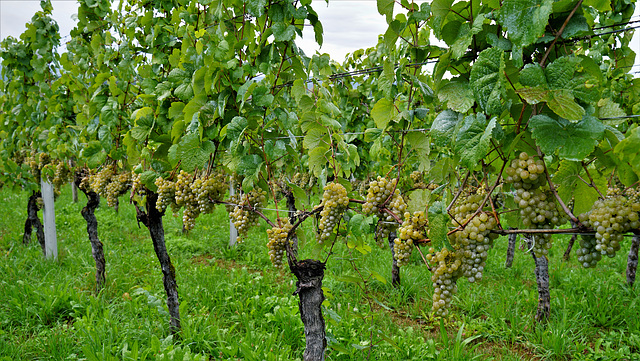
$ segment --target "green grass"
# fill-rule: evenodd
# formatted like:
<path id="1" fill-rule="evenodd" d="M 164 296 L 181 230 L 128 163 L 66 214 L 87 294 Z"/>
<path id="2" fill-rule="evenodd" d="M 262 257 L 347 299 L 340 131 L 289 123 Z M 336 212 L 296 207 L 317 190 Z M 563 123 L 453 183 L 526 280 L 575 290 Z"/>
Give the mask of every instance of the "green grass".
<path id="1" fill-rule="evenodd" d="M 99 295 L 94 295 L 94 266 L 84 221 L 79 213 L 85 199 L 74 205 L 67 188 L 56 203 L 56 219 L 59 243 L 59 261 L 44 260 L 35 239 L 26 248 L 20 241 L 26 213 L 27 194 L 0 193 L 3 214 L 0 218 L 0 360 L 300 360 L 304 347 L 304 333 L 298 310 L 294 276 L 270 266 L 266 246 L 265 224 L 252 231 L 244 244 L 228 248 L 228 220 L 223 208 L 198 219 L 195 230 L 188 235 L 181 235 L 180 217 L 164 216 L 167 245 L 177 272 L 183 330 L 180 341 L 171 338 L 159 266 L 146 228 L 137 226 L 134 209 L 122 199 L 119 214 L 103 205 L 96 213 L 107 262 L 107 287 Z M 411 264 L 401 270 L 402 284 L 398 289 L 372 278 L 363 289 L 354 283 L 342 282 L 340 276 L 362 274 L 374 271 L 390 279 L 390 251 L 375 249 L 365 256 L 340 244 L 335 247 L 324 279 L 329 360 L 367 360 L 399 360 L 640 360 L 640 307 L 637 287 L 630 290 L 625 284 L 626 253 L 602 261 L 595 270 L 583 270 L 575 261 L 561 262 L 568 237 L 558 237 L 550 256 L 551 318 L 545 326 L 534 323 L 537 296 L 532 257 L 518 250 L 512 269 L 503 268 L 507 239 L 500 238 L 490 253 L 483 281 L 473 285 L 461 279 L 451 317 L 441 323 L 430 318 L 432 289 L 429 272 L 415 253 Z M 314 255 L 308 246 L 303 248 L 302 258 Z M 308 226 L 304 230 L 309 240 L 313 232 Z"/>

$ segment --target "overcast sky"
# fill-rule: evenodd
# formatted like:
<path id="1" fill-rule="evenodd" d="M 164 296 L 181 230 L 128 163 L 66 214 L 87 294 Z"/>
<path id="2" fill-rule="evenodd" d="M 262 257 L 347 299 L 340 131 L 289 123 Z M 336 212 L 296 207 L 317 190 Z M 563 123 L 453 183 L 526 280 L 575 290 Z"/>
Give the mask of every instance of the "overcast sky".
<path id="1" fill-rule="evenodd" d="M 344 60 L 346 54 L 358 49 L 374 46 L 377 42 L 378 35 L 384 33 L 387 27 L 384 17 L 378 14 L 375 0 L 330 0 L 329 7 L 324 0 L 313 0 L 314 8 L 317 12 L 324 29 L 324 44 L 320 50 L 315 42 L 313 32 L 310 27 L 305 27 L 303 38 L 297 41 L 307 55 L 312 55 L 318 49 L 321 53 L 329 53 L 333 59 L 340 62 Z M 0 0 L 0 38 L 4 39 L 7 35 L 17 37 L 25 30 L 25 25 L 36 11 L 40 9 L 39 0 Z M 59 26 L 61 36 L 68 35 L 73 27 L 75 22 L 71 16 L 77 12 L 77 4 L 75 0 L 53 0 L 53 15 Z M 637 54 L 636 63 L 640 63 L 640 31 L 636 31 L 632 46 Z M 640 20 L 640 7 L 639 5 L 633 19 Z M 640 71 L 640 67 L 635 67 L 633 71 Z"/>

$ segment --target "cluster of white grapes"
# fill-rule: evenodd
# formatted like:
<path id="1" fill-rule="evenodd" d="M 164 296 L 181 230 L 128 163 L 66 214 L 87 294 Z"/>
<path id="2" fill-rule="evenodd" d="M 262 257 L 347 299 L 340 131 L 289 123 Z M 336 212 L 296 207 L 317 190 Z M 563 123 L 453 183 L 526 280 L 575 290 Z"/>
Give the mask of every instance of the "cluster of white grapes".
<path id="1" fill-rule="evenodd" d="M 397 228 L 397 223 L 393 216 L 379 208 L 390 198 L 390 200 L 386 206 L 394 215 L 403 215 L 407 208 L 407 205 L 396 186 L 398 179 L 388 180 L 378 175 L 377 179 L 370 182 L 366 198 L 366 202 L 362 205 L 362 210 L 365 215 L 370 215 L 375 214 L 379 219 L 376 230 L 376 240 L 379 246 L 383 247 L 391 231 Z"/>
<path id="2" fill-rule="evenodd" d="M 111 167 L 105 167 L 96 173 L 90 174 L 88 178 L 90 190 L 91 189 L 102 197 L 106 198 L 108 206 L 115 207 L 118 202 L 118 197 L 124 194 L 128 190 L 131 185 L 132 177 L 132 173 L 128 171 L 124 171 L 119 173 L 114 173 Z M 81 188 L 84 186 L 81 182 Z"/>
<path id="3" fill-rule="evenodd" d="M 426 174 L 426 172 L 417 171 L 413 171 L 410 175 L 410 179 L 412 180 L 413 184 L 413 188 L 420 189 L 427 189 L 432 190 L 436 189 L 439 185 L 432 183 L 425 183 L 424 181 Z"/>
<path id="4" fill-rule="evenodd" d="M 417 211 L 412 214 L 408 212 L 404 212 L 404 220 L 397 232 L 397 237 L 394 241 L 394 257 L 397 261 L 398 266 L 402 267 L 408 264 L 410 257 L 416 241 L 422 240 L 426 238 L 426 229 L 428 222 L 424 211 Z"/>
<path id="5" fill-rule="evenodd" d="M 160 213 L 165 212 L 168 206 L 171 205 L 173 211 L 176 212 L 178 207 L 175 201 L 175 197 L 176 187 L 175 182 L 170 180 L 160 177 L 155 180 L 155 184 L 157 187 L 158 198 L 156 202 L 156 208 Z"/>
<path id="6" fill-rule="evenodd" d="M 55 171 L 52 179 L 50 179 L 52 184 L 53 184 L 55 193 L 59 195 L 61 187 L 73 180 L 73 172 L 71 168 L 64 162 L 59 160 L 55 162 Z"/>
<path id="7" fill-rule="evenodd" d="M 593 205 L 590 211 L 582 214 L 578 217 L 581 223 L 594 229 L 596 233 L 594 239 L 590 239 L 581 243 L 581 247 L 578 251 L 578 256 L 582 258 L 581 262 L 584 267 L 594 267 L 602 256 L 614 257 L 617 251 L 620 250 L 624 235 L 630 230 L 640 228 L 640 203 L 628 198 L 623 195 L 614 193 L 603 200 L 597 200 Z"/>
<path id="8" fill-rule="evenodd" d="M 336 182 L 325 184 L 322 200 L 320 204 L 323 208 L 320 214 L 320 219 L 318 223 L 318 232 L 317 241 L 321 244 L 329 238 L 338 222 L 341 218 L 349 203 L 349 199 L 345 187 Z"/>
<path id="9" fill-rule="evenodd" d="M 451 211 L 453 216 L 452 223 L 454 227 L 465 225 L 462 229 L 453 233 L 449 236 L 451 243 L 457 251 L 457 255 L 461 262 L 461 266 L 460 270 L 463 276 L 467 278 L 469 282 L 473 283 L 482 279 L 484 269 L 489 250 L 493 247 L 493 241 L 499 236 L 495 233 L 490 232 L 497 227 L 497 222 L 491 213 L 483 211 L 476 213 L 485 198 L 486 192 L 482 189 L 476 193 L 469 194 L 460 201 Z"/>
<path id="10" fill-rule="evenodd" d="M 131 172 L 120 172 L 117 176 L 113 176 L 110 182 L 106 185 L 104 197 L 105 196 L 107 200 L 107 205 L 110 207 L 115 207 L 118 202 L 118 197 L 124 194 L 129 188 L 131 180 Z"/>
<path id="11" fill-rule="evenodd" d="M 581 235 L 579 241 L 580 247 L 577 251 L 578 260 L 584 268 L 595 268 L 598 262 L 602 259 L 602 255 L 600 251 L 596 249 L 597 244 L 595 236 L 591 235 Z"/>
<path id="12" fill-rule="evenodd" d="M 298 172 L 294 174 L 294 175 L 291 179 L 291 183 L 292 183 L 303 189 L 306 189 L 314 186 L 316 182 L 316 178 L 311 176 L 309 173 L 302 173 Z"/>
<path id="13" fill-rule="evenodd" d="M 453 297 L 457 292 L 457 280 L 462 276 L 461 269 L 462 263 L 457 251 L 449 251 L 446 247 L 436 253 L 432 247 L 427 256 L 428 261 L 436 263 L 432 271 L 432 279 L 434 291 L 432 299 L 432 311 L 439 317 L 443 317 L 447 315 Z"/>
<path id="14" fill-rule="evenodd" d="M 505 169 L 506 175 L 505 182 L 511 183 L 515 191 L 514 200 L 519 207 L 522 224 L 526 227 L 534 229 L 552 229 L 566 223 L 568 219 L 566 215 L 558 206 L 551 191 L 543 188 L 547 183 L 544 174 L 545 168 L 543 160 L 531 156 L 525 152 L 521 152 L 517 159 L 512 160 L 510 166 Z M 534 236 L 533 252 L 539 257 L 548 255 L 549 250 L 552 246 L 552 234 L 539 234 Z"/>
<path id="15" fill-rule="evenodd" d="M 238 203 L 229 214 L 230 218 L 233 222 L 238 232 L 237 242 L 242 242 L 244 237 L 246 236 L 250 227 L 258 224 L 258 215 L 245 207 L 255 208 L 256 207 L 263 207 L 266 201 L 266 192 L 261 189 L 254 189 L 249 192 L 243 194 L 240 198 Z"/>
<path id="16" fill-rule="evenodd" d="M 156 204 L 158 211 L 163 212 L 170 204 L 174 213 L 183 206 L 183 226 L 186 231 L 192 230 L 195 225 L 195 219 L 201 214 L 211 213 L 215 206 L 215 201 L 221 200 L 226 192 L 227 186 L 225 178 L 222 174 L 208 175 L 191 174 L 181 170 L 178 174 L 175 182 L 161 178 L 156 179 L 155 183 L 158 188 L 158 200 Z"/>
<path id="17" fill-rule="evenodd" d="M 288 219 L 284 219 L 282 227 L 274 227 L 267 230 L 268 240 L 267 246 L 269 250 L 269 254 L 272 264 L 276 267 L 283 267 L 283 259 L 285 255 L 286 251 L 286 241 L 288 236 L 288 232 L 292 229 L 292 225 L 290 224 Z M 290 246 L 292 245 L 292 241 L 290 241 Z"/>

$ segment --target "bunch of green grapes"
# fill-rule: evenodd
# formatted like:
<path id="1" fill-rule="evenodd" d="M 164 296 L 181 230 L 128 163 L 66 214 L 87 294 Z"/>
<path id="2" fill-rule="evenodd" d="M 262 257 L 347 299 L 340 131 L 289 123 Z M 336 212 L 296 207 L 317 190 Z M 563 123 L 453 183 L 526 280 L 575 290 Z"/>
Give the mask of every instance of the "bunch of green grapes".
<path id="1" fill-rule="evenodd" d="M 310 188 L 314 186 L 316 182 L 316 178 L 311 176 L 309 173 L 302 173 L 299 172 L 295 173 L 291 180 L 291 184 L 292 183 L 303 189 L 305 189 Z"/>
<path id="2" fill-rule="evenodd" d="M 177 210 L 178 207 L 175 201 L 176 186 L 175 182 L 160 177 L 155 180 L 155 184 L 158 189 L 158 198 L 156 204 L 156 209 L 161 213 L 166 211 L 167 206 L 171 205 L 173 210 Z"/>
<path id="3" fill-rule="evenodd" d="M 379 246 L 383 247 L 385 241 L 388 237 L 391 231 L 397 228 L 397 222 L 393 216 L 379 209 L 387 199 L 391 198 L 386 208 L 390 210 L 393 214 L 400 215 L 404 214 L 407 206 L 399 191 L 396 187 L 397 181 L 396 179 L 390 181 L 385 178 L 378 176 L 377 179 L 370 182 L 365 203 L 362 207 L 363 213 L 367 215 L 375 214 L 379 219 L 376 230 L 376 240 Z"/>
<path id="4" fill-rule="evenodd" d="M 522 188 L 526 190 L 540 187 L 546 184 L 546 178 L 544 175 L 545 166 L 543 161 L 531 156 L 525 152 L 521 152 L 517 159 L 512 160 L 510 166 L 505 169 L 507 176 L 505 182 L 513 184 L 515 189 Z"/>
<path id="5" fill-rule="evenodd" d="M 397 261 L 398 266 L 403 266 L 408 264 L 415 242 L 426 238 L 426 229 L 428 222 L 425 213 L 422 211 L 418 211 L 411 214 L 405 211 L 404 220 L 397 233 L 398 237 L 394 241 L 394 257 Z"/>
<path id="6" fill-rule="evenodd" d="M 269 240 L 267 246 L 269 250 L 269 254 L 272 264 L 276 267 L 283 267 L 283 258 L 286 252 L 286 241 L 288 236 L 288 232 L 292 229 L 292 225 L 290 224 L 288 219 L 284 219 L 282 227 L 274 227 L 267 230 L 268 240 Z M 292 246 L 292 241 L 290 241 L 290 246 Z"/>
<path id="7" fill-rule="evenodd" d="M 115 207 L 118 202 L 118 197 L 126 192 L 130 186 L 131 176 L 131 172 L 122 172 L 116 176 L 112 177 L 110 182 L 106 185 L 105 190 L 107 202 L 107 205 L 111 207 Z"/>
<path id="8" fill-rule="evenodd" d="M 579 241 L 580 247 L 577 251 L 578 260 L 584 268 L 594 268 L 597 264 L 602 258 L 602 255 L 600 251 L 596 249 L 597 243 L 595 236 L 589 235 L 581 235 Z"/>
<path id="9" fill-rule="evenodd" d="M 142 183 L 141 178 L 141 174 L 137 173 L 133 170 L 131 173 L 131 179 L 132 187 L 133 191 L 132 192 L 139 195 L 143 195 L 146 188 L 145 187 Z"/>
<path id="10" fill-rule="evenodd" d="M 61 161 L 56 161 L 56 167 L 53 179 L 51 181 L 57 194 L 59 192 L 63 185 L 71 182 L 73 177 L 73 173 L 68 165 Z"/>
<path id="11" fill-rule="evenodd" d="M 476 214 L 485 196 L 485 192 L 482 188 L 479 192 L 475 193 L 469 194 L 461 199 L 457 206 L 452 208 L 452 214 L 454 217 L 451 224 L 455 227 L 465 226 L 461 229 L 449 235 L 451 244 L 458 250 L 461 262 L 460 272 L 472 283 L 482 279 L 484 269 L 489 250 L 493 247 L 493 242 L 499 235 L 490 232 L 497 227 L 497 222 L 490 212 L 482 211 Z"/>
<path id="12" fill-rule="evenodd" d="M 429 260 L 438 264 L 433 268 L 432 279 L 434 291 L 432 301 L 432 311 L 439 317 L 443 317 L 447 315 L 453 297 L 457 292 L 457 281 L 462 275 L 460 269 L 462 265 L 458 252 L 450 251 L 446 248 L 434 253 L 433 247 L 427 257 L 428 261 Z"/>
<path id="13" fill-rule="evenodd" d="M 507 177 L 504 182 L 511 183 L 515 191 L 514 199 L 520 210 L 521 219 L 524 226 L 534 229 L 553 229 L 567 222 L 568 218 L 564 212 L 559 208 L 550 190 L 544 187 L 547 183 L 544 175 L 545 167 L 542 160 L 523 152 L 511 162 L 511 166 L 506 168 Z M 537 257 L 546 256 L 552 246 L 552 234 L 538 234 L 532 237 L 534 241 L 533 252 Z"/>
<path id="14" fill-rule="evenodd" d="M 567 222 L 568 218 L 564 212 L 558 206 L 553 195 L 550 190 L 534 189 L 526 190 L 519 188 L 514 196 L 514 200 L 518 205 L 522 222 L 524 226 L 536 229 L 552 229 Z M 552 246 L 552 238 L 551 234 L 538 234 L 533 237 L 535 242 L 533 248 L 534 253 L 539 257 L 543 255 L 547 255 L 549 250 Z"/>
<path id="15" fill-rule="evenodd" d="M 590 211 L 579 216 L 579 220 L 584 224 L 593 228 L 596 232 L 595 236 L 596 242 L 595 249 L 600 252 L 603 256 L 614 257 L 617 251 L 620 250 L 623 239 L 625 233 L 632 229 L 638 229 L 640 226 L 639 214 L 640 208 L 640 203 L 630 200 L 624 196 L 617 194 L 595 202 Z"/>
<path id="16" fill-rule="evenodd" d="M 222 200 L 222 199 L 225 194 L 228 187 L 224 175 L 220 174 L 212 175 L 202 178 L 198 178 L 193 182 L 192 189 L 197 198 L 197 205 L 200 212 L 205 214 L 213 212 L 215 204 L 214 202 Z"/>
<path id="17" fill-rule="evenodd" d="M 106 187 L 110 182 L 113 175 L 113 170 L 109 167 L 105 167 L 96 173 L 90 174 L 89 179 L 90 188 L 101 196 L 106 197 L 107 193 Z"/>
<path id="18" fill-rule="evenodd" d="M 248 231 L 251 226 L 258 225 L 258 215 L 247 208 L 262 207 L 266 201 L 266 192 L 261 189 L 255 189 L 242 195 L 238 204 L 229 215 L 235 226 L 238 232 L 237 242 L 242 242 L 243 238 L 247 235 Z"/>
<path id="19" fill-rule="evenodd" d="M 323 208 L 320 214 L 320 219 L 318 225 L 318 243 L 322 243 L 329 238 L 333 230 L 342 216 L 343 212 L 348 208 L 349 200 L 345 187 L 338 183 L 333 182 L 325 185 L 322 200 L 320 204 Z"/>

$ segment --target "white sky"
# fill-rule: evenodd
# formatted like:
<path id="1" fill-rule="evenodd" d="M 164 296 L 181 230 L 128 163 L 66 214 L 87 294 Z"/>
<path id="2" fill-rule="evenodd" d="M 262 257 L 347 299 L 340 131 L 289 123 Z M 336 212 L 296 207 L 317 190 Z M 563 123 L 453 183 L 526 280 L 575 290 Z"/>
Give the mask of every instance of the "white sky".
<path id="1" fill-rule="evenodd" d="M 324 28 L 324 43 L 320 50 L 315 42 L 313 32 L 310 27 L 305 27 L 303 38 L 297 41 L 307 55 L 313 55 L 317 49 L 322 53 L 329 53 L 334 60 L 342 62 L 346 54 L 358 49 L 374 46 L 377 42 L 378 35 L 384 33 L 387 27 L 384 17 L 378 14 L 375 0 L 330 0 L 329 5 L 323 0 L 313 0 L 315 9 Z M 25 30 L 25 25 L 31 18 L 34 13 L 40 9 L 39 0 L 0 0 L 0 39 L 10 36 L 18 37 Z M 52 0 L 53 8 L 53 17 L 58 22 L 61 36 L 68 35 L 76 22 L 71 17 L 77 12 L 77 4 L 75 0 Z M 640 63 L 640 29 L 638 29 L 631 45 L 637 55 L 635 63 Z M 633 20 L 640 20 L 640 6 L 637 6 Z M 640 66 L 633 68 L 634 71 L 640 71 Z"/>

